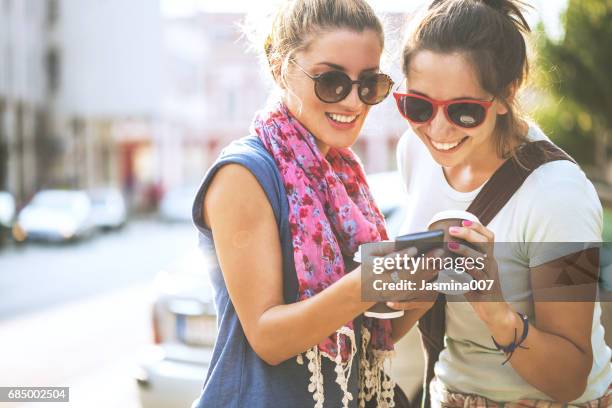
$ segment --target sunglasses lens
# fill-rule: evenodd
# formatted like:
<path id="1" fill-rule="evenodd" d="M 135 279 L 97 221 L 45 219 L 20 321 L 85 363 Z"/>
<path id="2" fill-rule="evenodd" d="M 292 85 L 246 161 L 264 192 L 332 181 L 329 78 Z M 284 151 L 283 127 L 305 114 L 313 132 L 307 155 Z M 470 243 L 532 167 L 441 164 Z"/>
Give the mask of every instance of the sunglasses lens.
<path id="1" fill-rule="evenodd" d="M 376 74 L 365 77 L 361 80 L 361 84 L 359 88 L 359 96 L 362 102 L 369 105 L 374 105 L 383 101 L 388 94 L 393 84 L 392 80 L 386 74 Z"/>
<path id="2" fill-rule="evenodd" d="M 480 125 L 484 121 L 486 114 L 486 110 L 482 105 L 475 103 L 457 103 L 455 104 L 450 104 L 447 109 L 450 119 L 457 125 L 464 128 L 472 128 Z"/>
<path id="3" fill-rule="evenodd" d="M 315 84 L 315 90 L 318 97 L 323 101 L 329 103 L 333 103 L 338 102 L 346 97 L 351 92 L 351 79 L 345 74 L 339 71 L 332 71 L 321 74 Z"/>
<path id="4" fill-rule="evenodd" d="M 403 96 L 398 99 L 398 107 L 401 113 L 411 121 L 419 123 L 427 122 L 432 117 L 434 108 L 432 104 L 424 99 L 408 96 Z"/>

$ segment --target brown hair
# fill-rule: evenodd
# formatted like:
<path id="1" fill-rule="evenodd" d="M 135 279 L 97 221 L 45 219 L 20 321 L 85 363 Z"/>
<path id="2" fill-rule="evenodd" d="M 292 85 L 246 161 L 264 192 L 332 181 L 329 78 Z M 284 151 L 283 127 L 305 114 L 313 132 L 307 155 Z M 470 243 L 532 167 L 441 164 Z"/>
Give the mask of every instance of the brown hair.
<path id="1" fill-rule="evenodd" d="M 329 30 L 338 29 L 348 29 L 360 33 L 367 29 L 372 29 L 378 34 L 382 48 L 384 44 L 384 37 L 382 25 L 372 8 L 363 0 L 291 0 L 283 3 L 274 17 L 271 30 L 266 37 L 264 49 L 267 62 L 276 81 L 282 86 L 286 86 L 286 73 L 289 60 L 297 52 L 306 50 L 316 36 Z"/>
<path id="2" fill-rule="evenodd" d="M 410 60 L 420 51 L 425 50 L 442 53 L 460 53 L 465 55 L 472 64 L 477 74 L 482 88 L 496 97 L 508 108 L 508 114 L 498 116 L 495 131 L 496 138 L 495 143 L 499 157 L 507 157 L 514 147 L 526 141 L 526 136 L 523 132 L 525 118 L 521 113 L 515 98 L 508 98 L 517 91 L 527 78 L 529 69 L 526 44 L 524 34 L 529 33 L 530 28 L 523 15 L 526 5 L 522 0 L 433 0 L 424 17 L 410 34 L 405 44 L 402 55 L 402 64 L 404 75 L 408 76 Z"/>

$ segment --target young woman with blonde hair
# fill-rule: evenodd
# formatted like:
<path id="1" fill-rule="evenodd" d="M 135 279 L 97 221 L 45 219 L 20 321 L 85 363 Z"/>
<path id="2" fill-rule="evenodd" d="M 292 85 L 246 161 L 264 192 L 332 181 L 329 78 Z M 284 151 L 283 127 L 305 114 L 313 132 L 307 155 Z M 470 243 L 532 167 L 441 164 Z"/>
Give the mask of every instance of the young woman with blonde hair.
<path id="1" fill-rule="evenodd" d="M 384 38 L 381 23 L 364 0 L 298 0 L 285 2 L 278 11 L 265 43 L 260 44 L 281 94 L 254 117 L 250 135 L 229 145 L 209 170 L 196 197 L 193 216 L 204 249 L 214 249 L 220 265 L 212 275 L 218 319 L 219 334 L 203 390 L 193 407 L 362 407 L 367 401 L 380 407 L 393 406 L 393 383 L 383 374 L 383 364 L 393 348 L 391 323 L 360 316 L 373 304 L 361 301 L 360 269 L 351 270 L 349 261 L 361 243 L 387 239 L 384 221 L 371 196 L 360 161 L 349 148 L 356 140 L 371 107 L 386 98 L 393 84 L 390 78 L 379 71 Z"/>

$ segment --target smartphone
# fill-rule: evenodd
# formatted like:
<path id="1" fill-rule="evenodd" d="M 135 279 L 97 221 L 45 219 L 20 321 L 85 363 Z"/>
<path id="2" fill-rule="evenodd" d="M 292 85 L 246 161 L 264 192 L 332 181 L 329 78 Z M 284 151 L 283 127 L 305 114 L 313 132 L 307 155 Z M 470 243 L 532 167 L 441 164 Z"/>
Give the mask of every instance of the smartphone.
<path id="1" fill-rule="evenodd" d="M 395 251 L 397 251 L 411 247 L 416 247 L 419 254 L 425 253 L 435 248 L 442 248 L 444 244 L 444 230 L 438 229 L 439 230 L 434 230 L 415 233 L 399 236 L 395 238 Z"/>
<path id="2" fill-rule="evenodd" d="M 426 231 L 404 235 L 396 237 L 394 241 L 384 242 L 382 243 L 390 246 L 384 246 L 385 250 L 392 251 L 391 243 L 394 242 L 393 251 L 397 251 L 411 247 L 417 247 L 417 254 L 423 254 L 433 249 L 438 247 L 442 248 L 444 244 L 444 230 L 439 229 L 439 230 Z M 359 250 L 354 254 L 353 261 L 358 264 L 361 263 L 361 251 Z"/>

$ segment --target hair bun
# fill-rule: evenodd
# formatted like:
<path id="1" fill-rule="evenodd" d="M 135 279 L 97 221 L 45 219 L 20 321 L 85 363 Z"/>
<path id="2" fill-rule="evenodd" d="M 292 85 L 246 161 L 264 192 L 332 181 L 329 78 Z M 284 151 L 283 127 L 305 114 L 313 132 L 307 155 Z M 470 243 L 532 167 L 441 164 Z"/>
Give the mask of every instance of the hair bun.
<path id="1" fill-rule="evenodd" d="M 484 4 L 500 12 L 505 16 L 511 19 L 517 28 L 521 31 L 527 33 L 531 31 L 528 23 L 524 16 L 525 9 L 532 7 L 523 0 L 479 0 Z"/>
<path id="2" fill-rule="evenodd" d="M 505 7 L 504 6 L 507 1 L 505 0 L 480 0 L 488 6 L 500 11 L 505 11 Z"/>
<path id="3" fill-rule="evenodd" d="M 508 9 L 512 7 L 512 0 L 477 0 L 475 1 L 486 5 L 496 10 L 504 12 L 508 10 Z M 429 7 L 431 9 L 443 4 L 449 2 L 449 0 L 432 0 Z"/>
<path id="4" fill-rule="evenodd" d="M 520 31 L 526 32 L 526 33 L 531 31 L 528 23 L 524 17 L 524 12 L 527 8 L 531 8 L 531 6 L 523 0 L 454 0 L 457 2 L 474 2 L 483 4 L 501 13 L 511 19 Z M 429 6 L 429 10 L 436 8 L 445 4 L 452 3 L 452 0 L 432 0 Z"/>

